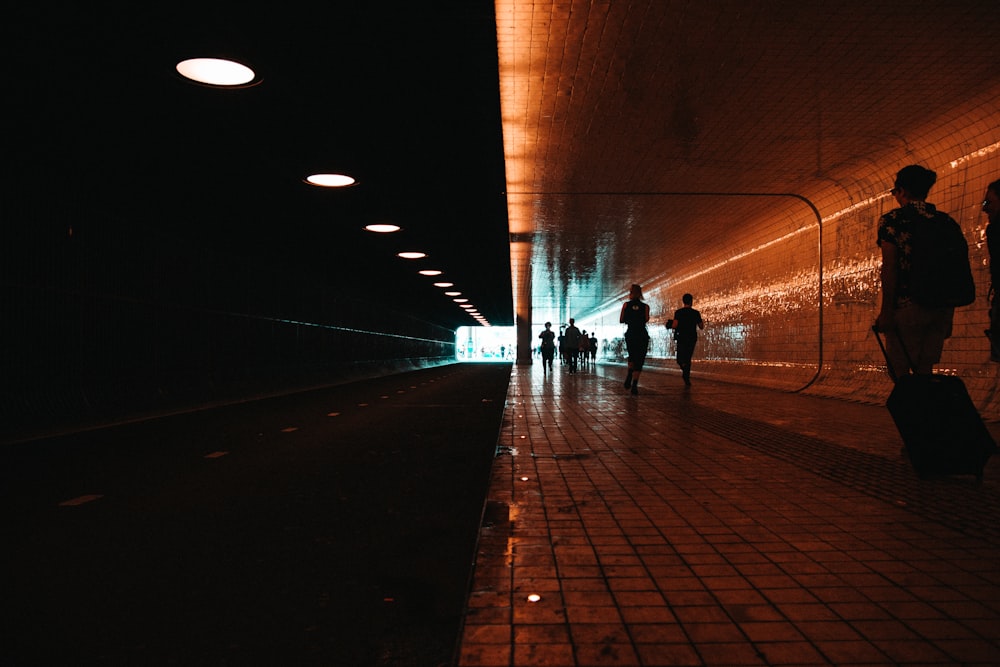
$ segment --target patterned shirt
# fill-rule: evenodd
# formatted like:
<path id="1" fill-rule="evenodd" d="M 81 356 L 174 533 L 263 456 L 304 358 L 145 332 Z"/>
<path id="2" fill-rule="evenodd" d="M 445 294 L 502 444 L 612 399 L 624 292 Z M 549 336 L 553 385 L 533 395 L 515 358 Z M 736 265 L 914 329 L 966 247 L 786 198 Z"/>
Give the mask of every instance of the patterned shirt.
<path id="1" fill-rule="evenodd" d="M 935 218 L 936 210 L 935 205 L 917 201 L 909 203 L 905 206 L 891 210 L 880 218 L 878 224 L 877 243 L 880 247 L 884 243 L 889 243 L 897 247 L 897 268 L 896 303 L 897 307 L 910 301 L 910 258 L 912 250 L 912 222 L 917 216 L 930 219 Z"/>

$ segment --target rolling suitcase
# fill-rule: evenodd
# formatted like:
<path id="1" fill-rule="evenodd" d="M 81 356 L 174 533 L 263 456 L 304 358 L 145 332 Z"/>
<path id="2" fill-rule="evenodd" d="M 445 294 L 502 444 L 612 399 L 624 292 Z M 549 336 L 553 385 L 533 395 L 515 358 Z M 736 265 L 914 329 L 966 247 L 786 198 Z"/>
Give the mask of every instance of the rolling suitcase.
<path id="1" fill-rule="evenodd" d="M 981 481 L 986 463 L 996 449 L 996 444 L 975 407 L 961 378 L 943 375 L 907 375 L 894 378 L 894 387 L 885 403 L 902 438 L 910 461 L 918 475 L 923 479 L 946 475 L 974 475 Z M 884 344 L 877 328 L 872 327 L 880 347 L 889 365 Z"/>

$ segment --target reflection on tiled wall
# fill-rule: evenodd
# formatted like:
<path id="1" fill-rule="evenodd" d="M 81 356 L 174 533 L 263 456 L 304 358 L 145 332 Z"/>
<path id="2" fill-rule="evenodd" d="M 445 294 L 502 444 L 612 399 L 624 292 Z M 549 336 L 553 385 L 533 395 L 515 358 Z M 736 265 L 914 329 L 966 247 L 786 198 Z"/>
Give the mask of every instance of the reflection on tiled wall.
<path id="1" fill-rule="evenodd" d="M 885 168 L 883 181 L 875 192 L 855 193 L 854 200 L 838 207 L 836 198 L 817 206 L 822 213 L 822 308 L 820 304 L 819 223 L 805 215 L 797 232 L 787 232 L 787 221 L 776 222 L 771 238 L 780 243 L 761 242 L 753 248 L 723 249 L 732 256 L 719 258 L 650 287 L 650 301 L 664 304 L 664 318 L 678 306 L 683 292 L 691 292 L 706 322 L 696 355 L 696 372 L 724 379 L 806 391 L 821 395 L 879 403 L 891 392 L 891 384 L 871 328 L 880 306 L 880 253 L 875 241 L 878 217 L 897 205 L 887 192 L 896 169 L 916 161 L 936 170 L 940 178 L 927 199 L 958 220 L 966 234 L 977 285 L 977 302 L 957 311 L 953 335 L 946 345 L 939 372 L 961 375 L 986 419 L 1000 419 L 1000 398 L 997 386 L 998 365 L 988 361 L 989 347 L 983 332 L 988 326 L 989 259 L 985 243 L 986 220 L 979 207 L 987 184 L 1000 176 L 1000 162 L 995 151 L 977 151 L 964 159 L 920 160 L 906 158 Z M 674 344 L 663 326 L 652 326 L 651 364 L 673 369 Z M 758 238 L 767 238 L 766 223 L 757 226 Z"/>

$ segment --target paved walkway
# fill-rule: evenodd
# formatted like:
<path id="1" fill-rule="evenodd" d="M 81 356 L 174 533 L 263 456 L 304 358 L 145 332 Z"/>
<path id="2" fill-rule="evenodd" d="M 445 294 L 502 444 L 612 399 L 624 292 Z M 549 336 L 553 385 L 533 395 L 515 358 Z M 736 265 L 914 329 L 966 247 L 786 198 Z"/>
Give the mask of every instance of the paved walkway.
<path id="1" fill-rule="evenodd" d="M 920 481 L 900 454 L 901 442 L 885 408 L 699 380 L 688 391 L 674 373 L 643 373 L 639 397 L 623 390 L 621 367 L 607 366 L 570 375 L 560 368 L 547 375 L 538 366 L 514 367 L 458 654 L 459 667 L 617 665 L 1000 665 L 1000 457 L 993 457 L 981 486 L 972 478 Z"/>

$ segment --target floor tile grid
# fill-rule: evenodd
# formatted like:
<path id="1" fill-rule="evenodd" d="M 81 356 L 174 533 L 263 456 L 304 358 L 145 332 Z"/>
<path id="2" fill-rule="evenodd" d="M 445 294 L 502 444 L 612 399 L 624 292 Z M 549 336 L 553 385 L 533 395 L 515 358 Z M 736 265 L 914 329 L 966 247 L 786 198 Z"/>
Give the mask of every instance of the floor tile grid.
<path id="1" fill-rule="evenodd" d="M 670 422 L 665 414 L 614 395 L 604 402 L 537 401 L 520 381 L 512 385 L 514 415 L 508 420 L 510 447 L 521 451 L 497 466 L 493 492 L 507 486 L 516 513 L 513 545 L 507 550 L 513 578 L 510 590 L 514 629 L 491 633 L 494 640 L 513 637 L 514 650 L 506 654 L 499 645 L 488 655 L 466 631 L 462 664 L 759 664 L 780 663 L 784 655 L 797 664 L 843 664 L 839 656 L 870 656 L 873 663 L 904 660 L 899 644 L 911 645 L 915 641 L 901 621 L 896 637 L 886 630 L 887 606 L 916 606 L 932 626 L 938 619 L 890 579 L 900 562 L 892 555 L 884 561 L 886 573 L 870 566 L 899 517 L 893 516 L 869 524 L 870 537 L 856 525 L 848 532 L 837 526 L 860 508 L 870 519 L 886 507 L 863 495 L 848 499 L 856 510 L 844 518 L 842 489 L 836 487 L 829 502 L 813 493 L 805 504 L 792 501 L 803 487 L 803 472 L 786 465 L 774 466 L 762 453 L 739 451 L 688 424 L 672 424 L 672 438 L 687 435 L 697 457 L 673 447 L 661 427 Z M 956 592 L 945 595 L 939 580 L 931 578 L 924 587 L 939 597 L 938 606 L 967 606 L 974 597 Z M 964 628 L 966 653 L 995 650 L 995 644 L 982 645 L 973 629 L 978 618 L 968 618 Z M 746 469 L 767 470 L 769 484 L 789 483 L 788 491 L 761 495 L 759 480 Z M 486 560 L 481 552 L 473 597 L 488 589 L 480 575 Z M 537 591 L 552 605 L 521 603 L 528 591 Z M 521 498 L 513 492 L 519 482 L 526 486 Z M 634 425 L 627 433 L 620 429 L 624 421 Z M 988 620 L 995 610 L 978 611 Z M 643 437 L 633 435 L 636 423 Z"/>

